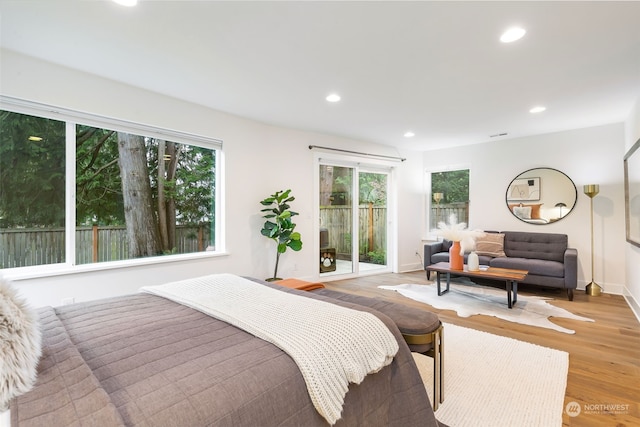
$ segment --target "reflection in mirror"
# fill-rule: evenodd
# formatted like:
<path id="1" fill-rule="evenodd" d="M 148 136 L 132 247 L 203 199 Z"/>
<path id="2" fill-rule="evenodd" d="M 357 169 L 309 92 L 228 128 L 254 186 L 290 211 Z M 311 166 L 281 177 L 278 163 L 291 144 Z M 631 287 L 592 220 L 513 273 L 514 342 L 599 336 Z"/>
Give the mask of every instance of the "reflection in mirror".
<path id="1" fill-rule="evenodd" d="M 526 171 L 515 177 L 507 188 L 506 197 L 507 206 L 512 214 L 522 221 L 533 224 L 547 224 L 555 222 L 567 216 L 575 206 L 577 199 L 577 191 L 574 183 L 567 175 L 555 169 L 549 168 L 534 168 Z"/>

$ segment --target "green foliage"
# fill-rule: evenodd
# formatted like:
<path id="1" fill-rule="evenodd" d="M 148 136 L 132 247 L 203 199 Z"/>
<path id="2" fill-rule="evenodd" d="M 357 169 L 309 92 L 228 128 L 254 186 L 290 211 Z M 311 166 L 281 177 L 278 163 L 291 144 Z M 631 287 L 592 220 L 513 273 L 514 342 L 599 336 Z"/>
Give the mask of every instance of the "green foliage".
<path id="1" fill-rule="evenodd" d="M 0 110 L 0 227 L 63 227 L 65 219 L 65 162 L 66 126 L 65 122 Z M 118 144 L 116 131 L 76 124 L 76 221 L 78 225 L 125 225 L 124 204 L 122 192 L 122 183 L 118 161 Z M 165 182 L 165 195 L 175 200 L 176 219 L 180 225 L 195 225 L 211 221 L 213 217 L 214 207 L 212 202 L 215 185 L 215 150 L 181 144 L 175 144 L 181 146 L 177 162 L 175 179 Z M 157 194 L 157 141 L 152 138 L 145 138 L 148 173 L 153 189 Z M 37 142 L 28 139 L 32 136 L 43 138 Z"/>
<path id="2" fill-rule="evenodd" d="M 359 195 L 360 193 L 359 204 L 372 203 L 377 206 L 385 206 L 387 197 L 387 175 L 376 173 L 367 173 L 361 172 L 359 175 Z"/>
<path id="3" fill-rule="evenodd" d="M 371 251 L 367 253 L 369 259 L 373 264 L 386 265 L 386 252 L 382 249 L 378 248 L 374 251 Z"/>
<path id="4" fill-rule="evenodd" d="M 65 123 L 6 111 L 0 111 L 0 226 L 9 228 L 14 227 L 60 227 L 64 225 L 65 215 L 64 195 L 65 191 Z M 35 141 L 29 137 L 38 137 L 42 139 Z"/>
<path id="5" fill-rule="evenodd" d="M 164 194 L 167 199 L 175 200 L 177 221 L 182 225 L 196 225 L 209 221 L 213 218 L 214 207 L 212 203 L 214 198 L 215 180 L 215 151 L 195 146 L 173 143 L 179 146 L 175 178 L 170 180 L 164 180 Z M 158 141 L 149 138 L 147 142 L 148 161 L 150 170 L 149 172 L 154 200 L 157 200 L 158 192 L 157 172 L 158 168 Z"/>
<path id="6" fill-rule="evenodd" d="M 116 132 L 77 124 L 76 129 L 76 221 L 78 225 L 125 225 L 121 177 L 118 162 L 118 144 Z"/>
<path id="7" fill-rule="evenodd" d="M 461 170 L 440 172 L 431 173 L 431 179 L 432 183 L 431 185 L 432 193 L 444 193 L 444 198 L 441 202 L 441 204 L 460 202 L 469 202 L 469 169 L 465 170 Z"/>
<path id="8" fill-rule="evenodd" d="M 264 224 L 261 230 L 261 234 L 266 237 L 275 241 L 277 245 L 276 250 L 276 260 L 274 272 L 272 280 L 276 279 L 280 255 L 286 252 L 287 248 L 297 251 L 302 250 L 302 243 L 300 233 L 294 231 L 296 225 L 291 218 L 299 214 L 295 211 L 291 211 L 289 203 L 296 199 L 290 195 L 291 189 L 284 191 L 278 191 L 260 202 L 266 208 L 260 209 L 263 214 L 263 218 L 267 219 Z"/>
<path id="9" fill-rule="evenodd" d="M 372 203 L 377 206 L 382 206 L 386 205 L 387 199 L 387 175 L 378 173 L 359 172 L 358 177 L 359 204 L 363 204 Z M 332 189 L 333 205 L 340 205 L 349 204 L 350 195 L 352 190 L 351 186 L 352 180 L 352 174 L 349 168 L 334 167 L 334 175 Z"/>

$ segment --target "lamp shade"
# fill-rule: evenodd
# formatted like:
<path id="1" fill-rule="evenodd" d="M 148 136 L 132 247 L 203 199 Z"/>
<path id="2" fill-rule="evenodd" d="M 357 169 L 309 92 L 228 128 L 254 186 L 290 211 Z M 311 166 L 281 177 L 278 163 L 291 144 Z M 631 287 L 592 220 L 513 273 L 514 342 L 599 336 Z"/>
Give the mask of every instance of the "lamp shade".
<path id="1" fill-rule="evenodd" d="M 591 184 L 589 185 L 584 185 L 583 189 L 585 194 L 591 198 L 595 197 L 599 192 L 599 185 L 597 184 Z"/>

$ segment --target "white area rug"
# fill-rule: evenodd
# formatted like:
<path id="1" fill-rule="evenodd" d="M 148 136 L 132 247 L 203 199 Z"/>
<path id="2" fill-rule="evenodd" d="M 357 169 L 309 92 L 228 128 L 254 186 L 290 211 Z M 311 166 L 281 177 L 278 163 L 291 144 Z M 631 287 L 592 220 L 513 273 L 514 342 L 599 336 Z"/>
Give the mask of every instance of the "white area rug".
<path id="1" fill-rule="evenodd" d="M 445 366 L 444 401 L 435 413 L 438 420 L 452 427 L 469 427 L 561 426 L 569 360 L 568 353 L 524 342 L 450 324 L 444 324 L 444 360 Z M 413 353 L 431 401 L 433 401 L 433 360 L 426 356 Z"/>
<path id="2" fill-rule="evenodd" d="M 547 303 L 550 298 L 543 297 L 518 295 L 518 300 L 512 309 L 508 309 L 506 290 L 476 285 L 472 283 L 463 285 L 451 282 L 450 291 L 442 296 L 437 296 L 437 287 L 434 283 L 430 285 L 414 284 L 405 284 L 394 286 L 379 286 L 379 288 L 398 292 L 404 296 L 430 305 L 435 308 L 453 310 L 461 317 L 467 317 L 479 314 L 497 317 L 508 321 L 551 329 L 568 334 L 575 334 L 574 330 L 562 327 L 550 321 L 547 317 L 560 317 L 583 321 L 593 322 L 594 320 L 573 314 L 566 310 Z M 443 282 L 442 287 L 446 286 Z"/>

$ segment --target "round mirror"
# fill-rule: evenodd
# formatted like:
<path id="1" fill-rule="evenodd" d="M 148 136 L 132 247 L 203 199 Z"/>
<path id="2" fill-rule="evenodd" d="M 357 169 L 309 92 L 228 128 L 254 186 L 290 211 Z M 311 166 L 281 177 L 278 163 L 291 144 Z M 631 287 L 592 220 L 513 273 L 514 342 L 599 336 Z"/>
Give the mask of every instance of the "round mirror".
<path id="1" fill-rule="evenodd" d="M 549 168 L 534 168 L 526 171 L 515 177 L 508 186 L 506 194 L 507 207 L 513 215 L 524 222 L 540 225 L 552 223 L 563 218 L 571 212 L 577 201 L 577 190 L 572 180 L 565 174 L 555 169 Z"/>

